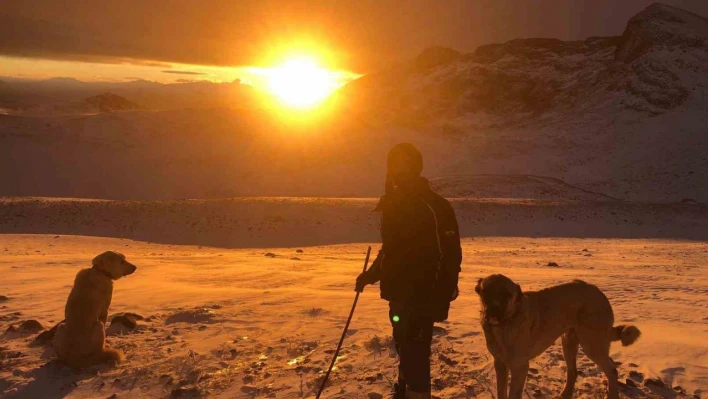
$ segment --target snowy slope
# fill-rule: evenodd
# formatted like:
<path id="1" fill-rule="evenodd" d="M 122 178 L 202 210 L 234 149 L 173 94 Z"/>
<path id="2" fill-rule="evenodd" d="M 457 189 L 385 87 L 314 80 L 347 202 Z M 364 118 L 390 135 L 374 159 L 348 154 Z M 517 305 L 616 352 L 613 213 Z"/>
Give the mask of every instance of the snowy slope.
<path id="1" fill-rule="evenodd" d="M 679 202 L 687 198 L 708 203 L 708 51 L 706 18 L 656 3 L 632 18 L 622 36 L 567 42 L 554 39 L 520 39 L 481 47 L 470 55 L 443 48 L 430 48 L 409 63 L 366 76 L 342 88 L 334 100 L 332 118 L 304 125 L 290 124 L 257 106 L 244 85 L 199 83 L 162 85 L 141 81 L 101 87 L 149 110 L 95 115 L 49 116 L 40 112 L 36 117 L 0 116 L 0 195 L 83 197 L 121 199 L 212 198 L 230 196 L 380 196 L 382 189 L 386 150 L 397 141 L 411 141 L 424 151 L 426 177 L 473 175 L 546 176 L 587 191 L 621 199 L 654 202 Z M 511 178 L 475 184 L 474 196 L 485 197 L 527 198 L 530 193 L 544 198 L 540 186 L 529 191 L 526 185 Z M 86 99 L 88 86 L 78 81 L 55 79 L 50 84 Z M 35 99 L 53 98 L 47 89 L 22 92 Z M 6 82 L 0 89 L 0 94 L 15 93 L 5 87 L 17 82 Z M 466 182 L 449 194 L 464 193 Z M 565 191 L 561 198 L 572 199 L 576 195 Z"/>
<path id="2" fill-rule="evenodd" d="M 410 64 L 365 77 L 349 85 L 341 94 L 341 98 L 357 111 L 356 118 L 378 126 L 406 126 L 464 140 L 469 151 L 465 162 L 448 166 L 448 173 L 534 174 L 552 176 L 589 189 L 624 198 L 643 200 L 680 200 L 686 197 L 708 199 L 708 159 L 704 149 L 708 147 L 708 33 L 708 20 L 677 8 L 655 3 L 631 19 L 622 37 L 591 38 L 576 42 L 565 42 L 554 39 L 520 39 L 481 47 L 469 55 L 429 48 Z"/>

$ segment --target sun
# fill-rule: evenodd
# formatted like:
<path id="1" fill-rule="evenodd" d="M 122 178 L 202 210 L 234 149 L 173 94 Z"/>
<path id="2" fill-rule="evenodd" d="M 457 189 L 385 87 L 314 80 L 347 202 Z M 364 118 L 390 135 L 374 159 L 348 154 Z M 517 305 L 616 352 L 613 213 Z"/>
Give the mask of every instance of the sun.
<path id="1" fill-rule="evenodd" d="M 268 91 L 278 98 L 280 102 L 287 106 L 301 109 L 312 108 L 321 103 L 342 85 L 334 72 L 321 67 L 312 59 L 303 57 L 286 60 L 278 66 L 268 69 L 265 77 Z"/>

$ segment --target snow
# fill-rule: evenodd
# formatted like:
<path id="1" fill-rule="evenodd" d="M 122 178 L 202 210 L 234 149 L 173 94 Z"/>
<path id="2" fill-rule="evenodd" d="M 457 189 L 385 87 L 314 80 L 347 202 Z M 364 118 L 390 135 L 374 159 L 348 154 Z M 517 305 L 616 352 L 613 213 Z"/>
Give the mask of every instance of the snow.
<path id="1" fill-rule="evenodd" d="M 130 311 L 151 319 L 139 322 L 138 332 L 108 336 L 108 342 L 126 351 L 127 361 L 115 368 L 107 367 L 74 372 L 52 362 L 42 348 L 27 346 L 35 335 L 8 337 L 1 345 L 6 352 L 20 351 L 24 356 L 2 361 L 0 388 L 3 398 L 44 397 L 60 392 L 68 398 L 119 397 L 166 397 L 180 386 L 206 393 L 211 397 L 312 397 L 340 334 L 354 296 L 353 283 L 363 261 L 367 243 L 308 247 L 298 254 L 294 248 L 235 249 L 157 244 L 120 239 L 62 235 L 1 235 L 0 240 L 0 293 L 9 297 L 0 314 L 21 313 L 17 320 L 0 323 L 1 329 L 18 320 L 36 319 L 48 327 L 59 321 L 75 272 L 89 264 L 93 255 L 109 248 L 120 250 L 139 268 L 136 273 L 116 282 L 110 315 Z M 460 298 L 453 304 L 449 322 L 436 326 L 432 359 L 435 396 L 447 398 L 493 398 L 494 374 L 491 359 L 486 350 L 478 319 L 479 305 L 473 288 L 478 277 L 501 272 L 518 281 L 527 291 L 578 278 L 599 285 L 614 306 L 617 323 L 635 323 L 644 334 L 632 347 L 612 346 L 613 359 L 620 362 L 619 371 L 622 383 L 634 370 L 647 378 L 661 377 L 670 387 L 681 386 L 690 394 L 708 386 L 708 323 L 706 319 L 708 280 L 703 270 L 708 245 L 704 242 L 645 239 L 500 238 L 489 237 L 463 241 L 464 259 Z M 365 397 L 370 391 L 386 395 L 396 375 L 385 301 L 379 300 L 376 287 L 368 287 L 361 298 L 341 356 L 324 397 Z M 548 397 L 560 393 L 564 379 L 559 341 L 530 365 L 533 369 L 526 388 L 529 394 L 538 390 Z M 603 374 L 581 353 L 578 366 L 582 372 L 576 391 L 579 398 L 603 397 Z M 659 398 L 667 393 L 638 383 L 639 388 L 623 389 L 623 395 Z M 550 260 L 559 263 L 559 268 L 545 267 Z M 275 253 L 276 257 L 264 257 L 265 252 Z"/>

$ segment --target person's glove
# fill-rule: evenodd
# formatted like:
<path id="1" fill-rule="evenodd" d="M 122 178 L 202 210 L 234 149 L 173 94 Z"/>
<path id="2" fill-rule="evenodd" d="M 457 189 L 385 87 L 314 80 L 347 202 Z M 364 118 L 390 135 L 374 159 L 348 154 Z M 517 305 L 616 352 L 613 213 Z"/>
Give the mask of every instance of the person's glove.
<path id="1" fill-rule="evenodd" d="M 363 292 L 365 286 L 371 284 L 370 278 L 369 277 L 365 271 L 358 276 L 356 280 L 355 291 L 360 293 Z"/>

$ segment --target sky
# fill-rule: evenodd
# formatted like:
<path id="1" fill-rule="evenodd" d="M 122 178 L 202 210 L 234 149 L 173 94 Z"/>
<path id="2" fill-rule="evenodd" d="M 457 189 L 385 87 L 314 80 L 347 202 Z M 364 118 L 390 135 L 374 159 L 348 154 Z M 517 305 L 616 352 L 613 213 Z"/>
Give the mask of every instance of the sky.
<path id="1" fill-rule="evenodd" d="M 468 52 L 483 44 L 502 42 L 516 38 L 549 37 L 570 40 L 621 34 L 629 18 L 650 4 L 651 0 L 289 0 L 108 0 L 94 1 L 72 0 L 0 0 L 0 76 L 35 78 L 67 76 L 85 80 L 129 80 L 135 78 L 167 82 L 206 79 L 218 81 L 230 81 L 237 78 L 248 80 L 250 70 L 275 65 L 290 54 L 313 54 L 325 68 L 362 74 L 374 71 L 391 63 L 413 57 L 428 46 L 437 45 Z M 708 0 L 665 0 L 666 4 L 677 6 L 702 15 L 708 15 Z"/>

